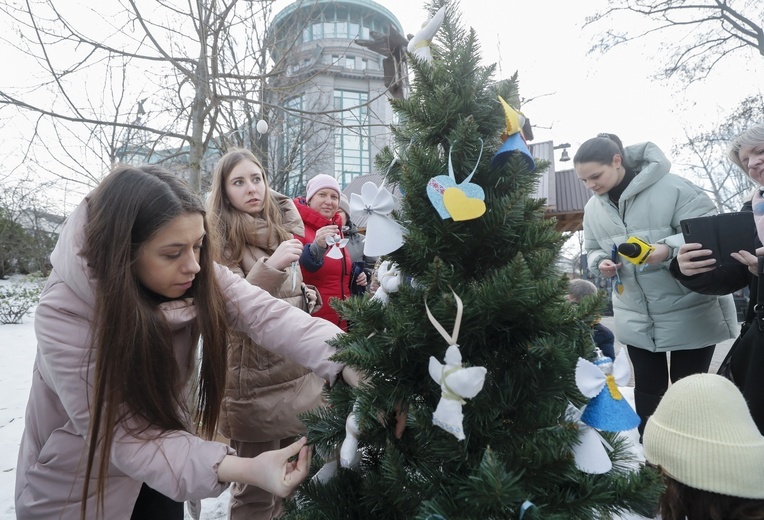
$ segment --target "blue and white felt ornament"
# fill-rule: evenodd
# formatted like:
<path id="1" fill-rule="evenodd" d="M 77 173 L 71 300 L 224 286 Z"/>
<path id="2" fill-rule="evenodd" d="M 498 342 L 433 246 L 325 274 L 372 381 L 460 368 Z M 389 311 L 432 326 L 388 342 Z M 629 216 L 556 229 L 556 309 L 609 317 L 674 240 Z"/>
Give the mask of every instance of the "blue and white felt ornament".
<path id="1" fill-rule="evenodd" d="M 629 383 L 631 375 L 629 361 L 622 349 L 613 361 L 598 351 L 598 357 L 594 363 L 582 358 L 578 360 L 575 373 L 576 383 L 582 394 L 590 399 L 581 416 L 581 422 L 599 430 L 613 432 L 625 431 L 638 427 L 640 419 L 631 406 L 618 389 L 618 385 L 624 386 Z"/>
<path id="2" fill-rule="evenodd" d="M 588 425 L 581 420 L 582 411 L 571 404 L 567 406 L 566 417 L 567 420 L 576 424 L 579 432 L 578 442 L 572 446 L 576 467 L 581 471 L 591 474 L 602 474 L 606 473 L 612 469 L 612 462 L 607 452 L 613 450 L 609 443 L 593 428 Z"/>
<path id="3" fill-rule="evenodd" d="M 528 171 L 535 171 L 535 162 L 527 144 L 523 129 L 528 128 L 530 133 L 530 124 L 526 117 L 521 112 L 514 109 L 500 96 L 498 98 L 503 109 L 505 117 L 505 129 L 501 136 L 503 143 L 492 159 L 492 166 L 496 168 L 500 167 L 507 162 L 513 154 L 519 154 L 525 162 Z"/>
<path id="4" fill-rule="evenodd" d="M 448 175 L 441 175 L 431 178 L 428 182 L 426 189 L 427 194 L 432 204 L 442 219 L 451 218 L 455 221 L 471 220 L 481 216 L 486 212 L 485 193 L 482 187 L 470 181 L 475 173 L 479 164 L 483 149 L 482 140 L 480 154 L 473 170 L 462 183 L 456 184 L 451 155 L 453 148 L 449 149 Z"/>

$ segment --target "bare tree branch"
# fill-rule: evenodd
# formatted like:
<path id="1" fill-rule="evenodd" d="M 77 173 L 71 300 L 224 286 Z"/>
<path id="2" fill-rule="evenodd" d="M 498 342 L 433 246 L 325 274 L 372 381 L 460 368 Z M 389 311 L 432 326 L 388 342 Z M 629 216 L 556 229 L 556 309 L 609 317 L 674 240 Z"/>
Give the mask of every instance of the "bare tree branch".
<path id="1" fill-rule="evenodd" d="M 699 131 L 693 135 L 686 131 L 684 141 L 674 149 L 674 155 L 680 159 L 675 162 L 676 171 L 687 175 L 709 194 L 720 212 L 738 211 L 754 186 L 750 178 L 727 158 L 726 149 L 728 143 L 745 129 L 761 121 L 761 115 L 764 110 L 764 98 L 760 95 L 754 95 L 744 100 L 734 112 L 724 119 L 724 123 L 715 127 L 709 131 Z"/>
<path id="2" fill-rule="evenodd" d="M 269 46 L 272 0 L 152 0 L 106 0 L 79 16 L 72 16 L 69 0 L 0 0 L 0 12 L 14 21 L 17 34 L 0 35 L 0 39 L 38 65 L 37 83 L 0 88 L 0 109 L 26 115 L 30 129 L 23 159 L 39 161 L 39 166 L 66 181 L 89 187 L 118 162 L 157 161 L 183 170 L 194 188 L 201 191 L 210 160 L 230 146 L 245 146 L 262 155 L 264 162 L 292 170 L 300 159 L 294 150 L 270 149 L 269 139 L 253 130 L 258 120 L 266 117 L 274 132 L 282 131 L 287 118 L 307 134 L 316 134 L 319 127 L 329 132 L 334 126 L 350 129 L 367 125 L 344 121 L 340 116 L 370 105 L 386 94 L 379 94 L 354 107 L 282 106 L 302 83 L 310 82 L 320 70 L 310 74 L 292 73 L 284 63 L 292 46 L 299 44 L 300 26 L 286 32 L 293 41 L 278 41 L 278 54 Z M 310 24 L 309 17 L 294 20 L 294 24 Z M 288 170 L 271 173 L 286 180 Z M 99 23 L 87 23 L 95 17 Z"/>
<path id="3" fill-rule="evenodd" d="M 653 23 L 651 27 L 636 33 L 606 31 L 592 46 L 590 51 L 606 51 L 626 43 L 669 31 L 679 31 L 684 37 L 672 39 L 683 43 L 673 47 L 659 76 L 665 78 L 678 75 L 688 82 L 704 78 L 725 58 L 748 48 L 755 50 L 759 55 L 764 57 L 764 29 L 760 21 L 764 18 L 764 3 L 757 0 L 742 0 L 735 2 L 728 0 L 611 0 L 607 9 L 588 18 L 586 26 L 614 19 L 624 13 L 636 15 Z"/>

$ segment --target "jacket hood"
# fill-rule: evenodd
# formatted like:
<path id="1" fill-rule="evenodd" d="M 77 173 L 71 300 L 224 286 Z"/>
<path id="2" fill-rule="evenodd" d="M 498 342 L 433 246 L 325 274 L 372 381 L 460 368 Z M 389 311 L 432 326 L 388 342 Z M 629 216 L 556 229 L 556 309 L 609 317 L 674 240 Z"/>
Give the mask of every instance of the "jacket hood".
<path id="1" fill-rule="evenodd" d="M 302 236 L 304 233 L 304 227 L 302 219 L 293 200 L 289 197 L 273 190 L 270 190 L 275 201 L 277 202 L 283 216 L 283 223 L 286 229 L 290 231 L 293 234 Z"/>
<path id="2" fill-rule="evenodd" d="M 279 238 L 266 220 L 260 216 L 255 217 L 244 213 L 240 213 L 240 217 L 245 221 L 247 232 L 246 240 L 247 245 L 260 248 L 269 254 L 276 250 L 280 243 Z M 304 236 L 304 225 L 299 213 L 293 201 L 288 197 L 274 191 L 272 191 L 272 197 L 282 215 L 282 224 L 287 231 L 294 235 Z M 226 246 L 225 256 L 230 258 L 231 254 L 229 246 Z"/>
<path id="3" fill-rule="evenodd" d="M 96 282 L 85 258 L 82 254 L 85 242 L 85 224 L 87 220 L 89 195 L 78 206 L 67 218 L 51 256 L 51 265 L 63 282 L 84 302 L 92 309 L 95 303 Z"/>
<path id="4" fill-rule="evenodd" d="M 625 200 L 634 196 L 654 184 L 663 177 L 670 173 L 671 163 L 658 146 L 651 142 L 646 142 L 624 147 L 626 165 L 633 169 L 636 174 L 632 181 L 620 197 Z M 593 196 L 605 204 L 609 204 L 609 197 L 607 193 Z"/>

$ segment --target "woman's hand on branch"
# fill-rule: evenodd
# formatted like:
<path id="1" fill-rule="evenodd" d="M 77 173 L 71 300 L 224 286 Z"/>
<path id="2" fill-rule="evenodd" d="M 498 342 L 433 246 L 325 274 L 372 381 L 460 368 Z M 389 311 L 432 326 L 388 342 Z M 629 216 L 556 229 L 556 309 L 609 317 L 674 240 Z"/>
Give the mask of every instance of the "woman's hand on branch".
<path id="1" fill-rule="evenodd" d="M 287 497 L 309 474 L 311 455 L 310 449 L 306 444 L 308 439 L 304 437 L 294 443 L 280 450 L 267 451 L 253 458 L 240 457 L 231 455 L 226 455 L 217 468 L 218 480 L 222 482 L 236 482 L 253 485 L 280 497 Z"/>

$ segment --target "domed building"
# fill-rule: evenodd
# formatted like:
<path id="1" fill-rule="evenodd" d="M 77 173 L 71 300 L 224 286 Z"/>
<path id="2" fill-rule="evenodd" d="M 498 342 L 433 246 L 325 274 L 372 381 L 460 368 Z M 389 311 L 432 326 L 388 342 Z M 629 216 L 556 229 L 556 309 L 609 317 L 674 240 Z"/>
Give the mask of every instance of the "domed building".
<path id="1" fill-rule="evenodd" d="M 355 178 L 372 172 L 374 156 L 389 142 L 389 127 L 394 117 L 389 101 L 390 97 L 402 97 L 408 87 L 406 78 L 405 51 L 406 39 L 399 21 L 389 10 L 371 0 L 303 0 L 295 2 L 276 14 L 270 28 L 269 47 L 277 70 L 268 83 L 268 100 L 274 110 L 284 111 L 283 117 L 273 118 L 280 127 L 273 129 L 270 145 L 272 149 L 271 160 L 277 162 L 270 168 L 288 172 L 287 192 L 291 195 L 303 194 L 306 181 L 318 173 L 332 174 L 344 188 Z"/>

